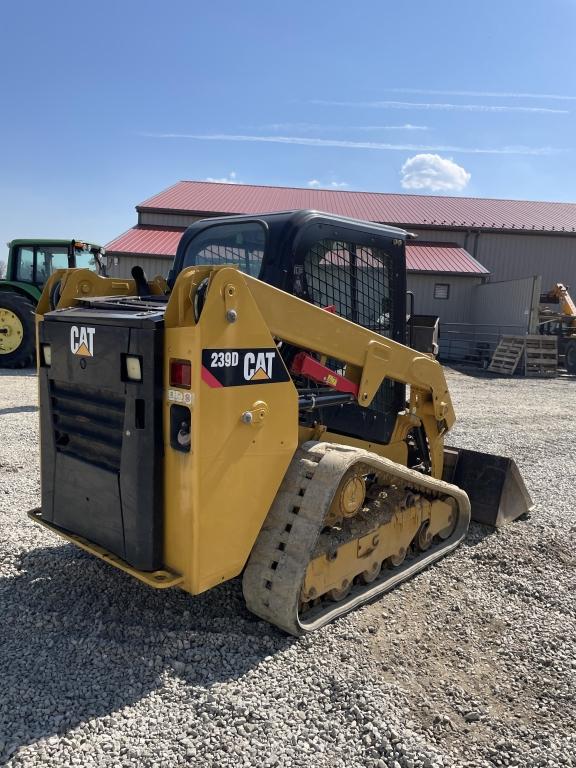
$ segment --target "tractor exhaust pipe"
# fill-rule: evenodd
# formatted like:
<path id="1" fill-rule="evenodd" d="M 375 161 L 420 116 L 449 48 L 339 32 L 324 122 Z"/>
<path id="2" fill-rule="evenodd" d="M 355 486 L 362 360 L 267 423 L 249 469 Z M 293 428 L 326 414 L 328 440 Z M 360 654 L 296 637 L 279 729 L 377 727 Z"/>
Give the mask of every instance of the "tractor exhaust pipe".
<path id="1" fill-rule="evenodd" d="M 532 510 L 533 503 L 515 461 L 511 458 L 453 447 L 445 447 L 443 479 L 463 489 L 469 497 L 471 504 L 471 516 L 474 521 L 494 527 L 501 527 Z"/>

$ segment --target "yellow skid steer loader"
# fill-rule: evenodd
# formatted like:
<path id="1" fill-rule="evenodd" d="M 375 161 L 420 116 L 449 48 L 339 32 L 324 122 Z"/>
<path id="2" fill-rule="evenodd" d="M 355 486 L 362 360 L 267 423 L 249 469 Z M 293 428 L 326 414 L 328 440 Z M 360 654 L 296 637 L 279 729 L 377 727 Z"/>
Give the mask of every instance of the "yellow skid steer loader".
<path id="1" fill-rule="evenodd" d="M 407 346 L 405 231 L 308 210 L 264 215 L 216 218 L 195 222 L 183 235 L 168 279 L 147 280 L 141 268 L 133 268 L 133 280 L 103 278 L 83 269 L 58 271 L 48 280 L 37 310 L 41 437 L 42 505 L 29 516 L 79 546 L 155 588 L 179 587 L 194 595 L 243 573 L 243 589 L 248 609 L 295 636 L 310 631 L 385 592 L 455 549 L 465 536 L 471 517 L 492 526 L 520 516 L 532 505 L 513 460 L 443 446 L 455 416 L 442 367 L 433 357 Z"/>

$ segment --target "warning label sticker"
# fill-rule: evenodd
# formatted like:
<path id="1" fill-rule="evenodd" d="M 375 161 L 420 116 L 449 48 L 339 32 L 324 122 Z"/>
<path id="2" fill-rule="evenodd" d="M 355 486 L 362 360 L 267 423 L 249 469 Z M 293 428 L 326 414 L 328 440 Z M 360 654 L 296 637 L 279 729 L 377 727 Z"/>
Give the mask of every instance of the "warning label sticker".
<path id="1" fill-rule="evenodd" d="M 212 387 L 241 386 L 255 384 L 289 382 L 290 376 L 276 348 L 261 348 L 259 349 L 206 349 L 202 351 L 202 380 Z"/>

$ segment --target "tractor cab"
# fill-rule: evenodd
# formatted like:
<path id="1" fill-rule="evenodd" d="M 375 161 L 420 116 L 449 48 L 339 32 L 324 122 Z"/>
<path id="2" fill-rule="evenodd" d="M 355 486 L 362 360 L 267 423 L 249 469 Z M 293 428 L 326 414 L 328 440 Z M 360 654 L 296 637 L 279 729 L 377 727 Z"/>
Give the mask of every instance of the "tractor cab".
<path id="1" fill-rule="evenodd" d="M 58 269 L 87 268 L 105 277 L 105 251 L 101 246 L 74 239 L 15 239 L 8 243 L 9 252 L 5 275 L 0 276 L 0 308 L 0 367 L 17 368 L 32 365 L 34 360 L 35 346 L 34 312 L 45 284 L 50 276 Z"/>
<path id="2" fill-rule="evenodd" d="M 23 283 L 38 289 L 38 299 L 42 288 L 48 278 L 55 270 L 79 267 L 91 269 L 99 274 L 105 274 L 105 251 L 100 246 L 77 240 L 43 240 L 17 239 L 8 243 L 9 254 L 6 279 L 18 283 Z"/>

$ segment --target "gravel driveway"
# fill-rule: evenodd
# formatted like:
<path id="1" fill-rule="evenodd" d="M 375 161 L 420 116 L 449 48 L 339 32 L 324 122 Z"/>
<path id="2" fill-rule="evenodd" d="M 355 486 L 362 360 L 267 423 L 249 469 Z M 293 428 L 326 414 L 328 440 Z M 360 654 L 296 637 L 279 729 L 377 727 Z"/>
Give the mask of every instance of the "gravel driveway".
<path id="1" fill-rule="evenodd" d="M 24 512 L 39 502 L 36 385 L 32 372 L 0 374 L 0 763 L 12 766 L 219 766 L 306 766 L 316 768 L 471 766 L 576 766 L 576 379 L 516 380 L 485 378 L 447 372 L 459 419 L 450 443 L 515 456 L 537 505 L 533 515 L 498 533 L 474 524 L 465 543 L 452 555 L 386 597 L 302 640 L 290 639 L 246 612 L 238 579 L 195 598 L 177 591 L 155 592 L 29 522 Z"/>

